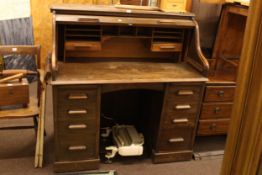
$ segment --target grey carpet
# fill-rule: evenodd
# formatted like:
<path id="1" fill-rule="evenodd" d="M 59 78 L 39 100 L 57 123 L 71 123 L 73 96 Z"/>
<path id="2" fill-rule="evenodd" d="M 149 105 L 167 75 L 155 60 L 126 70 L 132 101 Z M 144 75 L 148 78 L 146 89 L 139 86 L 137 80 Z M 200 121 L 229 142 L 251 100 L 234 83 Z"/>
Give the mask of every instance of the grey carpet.
<path id="1" fill-rule="evenodd" d="M 34 155 L 35 135 L 34 130 L 1 131 L 0 134 L 0 174 L 7 175 L 46 175 L 53 174 L 53 124 L 52 111 L 51 94 L 49 88 L 48 95 L 48 101 L 46 121 L 46 129 L 47 135 L 45 139 L 45 163 L 43 169 L 36 169 L 33 167 L 34 159 Z M 150 159 L 145 159 L 133 161 L 125 161 L 123 162 L 117 161 L 112 164 L 105 164 L 101 163 L 100 168 L 102 170 L 117 170 L 118 175 L 219 175 L 219 173 L 222 161 L 222 157 L 217 157 L 217 158 L 209 160 L 179 162 L 160 164 L 152 164 Z M 215 148 L 223 148 L 224 142 L 222 138 L 213 140 L 208 142 L 207 139 L 202 138 L 197 142 L 196 149 L 199 151 L 211 150 Z M 14 124 L 15 124 L 19 121 L 4 120 L 0 121 L 0 126 Z M 27 119 L 19 123 L 24 124 L 32 124 L 32 119 Z"/>

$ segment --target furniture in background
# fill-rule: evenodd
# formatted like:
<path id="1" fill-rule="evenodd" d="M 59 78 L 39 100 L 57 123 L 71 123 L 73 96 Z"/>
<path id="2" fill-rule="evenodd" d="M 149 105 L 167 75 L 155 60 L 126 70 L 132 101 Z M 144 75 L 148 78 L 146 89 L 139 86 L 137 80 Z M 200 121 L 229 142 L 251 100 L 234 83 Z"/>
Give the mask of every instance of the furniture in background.
<path id="1" fill-rule="evenodd" d="M 131 124 L 144 134 L 146 149 L 152 157 L 153 163 L 158 163 L 188 160 L 192 159 L 192 152 L 204 87 L 209 66 L 207 61 L 201 52 L 198 27 L 193 15 L 189 13 L 168 13 L 157 11 L 148 11 L 128 9 L 119 9 L 112 6 L 105 7 L 99 6 L 56 5 L 51 7 L 53 14 L 53 41 L 52 68 L 52 79 L 48 82 L 52 85 L 53 95 L 55 158 L 54 171 L 59 172 L 98 169 L 100 160 L 99 156 L 100 150 L 100 126 L 108 125 L 110 122 L 105 122 L 101 114 L 115 118 L 118 124 Z"/>
<path id="2" fill-rule="evenodd" d="M 211 67 L 210 71 L 209 80 L 206 84 L 204 99 L 202 106 L 199 123 L 197 135 L 202 136 L 227 134 L 234 98 L 234 93 L 236 85 L 236 80 L 238 69 L 238 65 L 242 48 L 243 41 L 245 29 L 246 21 L 248 13 L 248 7 L 237 4 L 228 3 L 223 5 L 220 22 L 212 55 L 212 59 L 210 59 L 210 63 Z"/>
<path id="3" fill-rule="evenodd" d="M 31 55 L 36 61 L 38 69 L 37 71 L 21 70 L 14 69 L 8 70 L 3 70 L 0 72 L 0 76 L 3 77 L 0 82 L 0 88 L 1 90 L 0 95 L 1 99 L 0 106 L 0 119 L 14 119 L 33 118 L 34 126 L 12 126 L 4 127 L 0 128 L 0 130 L 19 129 L 27 129 L 34 128 L 36 132 L 36 136 L 37 140 L 36 142 L 35 163 L 35 167 L 42 167 L 43 158 L 44 126 L 45 104 L 45 90 L 44 71 L 39 69 L 40 57 L 40 46 L 4 45 L 6 46 L 0 46 L 0 54 L 3 58 L 4 55 Z M 37 97 L 29 97 L 29 93 L 28 82 L 24 77 L 29 75 L 33 75 L 37 76 L 37 80 L 38 84 L 37 89 Z M 22 79 L 17 81 L 16 80 L 17 78 Z"/>

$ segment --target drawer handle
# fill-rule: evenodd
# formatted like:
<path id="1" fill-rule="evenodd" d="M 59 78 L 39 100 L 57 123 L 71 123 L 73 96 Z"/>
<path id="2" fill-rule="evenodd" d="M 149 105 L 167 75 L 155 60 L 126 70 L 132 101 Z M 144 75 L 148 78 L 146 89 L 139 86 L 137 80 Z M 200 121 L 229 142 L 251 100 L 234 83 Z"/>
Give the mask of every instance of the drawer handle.
<path id="1" fill-rule="evenodd" d="M 158 20 L 158 23 L 166 23 L 169 24 L 167 23 L 175 24 L 177 22 L 173 20 Z"/>
<path id="2" fill-rule="evenodd" d="M 184 138 L 180 137 L 181 138 L 173 138 L 169 139 L 169 142 L 172 143 L 184 142 Z"/>
<path id="3" fill-rule="evenodd" d="M 85 124 L 79 124 L 75 125 L 69 125 L 68 128 L 71 129 L 83 129 L 87 128 L 87 125 Z"/>
<path id="4" fill-rule="evenodd" d="M 184 119 L 175 119 L 174 118 L 173 123 L 177 124 L 180 123 L 188 123 L 190 121 L 186 118 L 182 118 Z"/>
<path id="5" fill-rule="evenodd" d="M 210 131 L 211 130 L 215 130 L 217 126 L 215 123 L 211 123 L 213 124 L 209 126 Z"/>
<path id="6" fill-rule="evenodd" d="M 92 45 L 74 45 L 76 46 L 72 46 L 77 49 L 78 48 L 82 49 L 83 48 L 87 48 L 87 49 L 92 47 Z"/>
<path id="7" fill-rule="evenodd" d="M 179 90 L 177 94 L 182 96 L 185 95 L 194 95 L 194 91 L 190 90 Z"/>
<path id="8" fill-rule="evenodd" d="M 87 94 L 70 94 L 68 97 L 69 100 L 75 100 L 88 99 L 88 98 Z"/>
<path id="9" fill-rule="evenodd" d="M 180 110 L 191 109 L 191 105 L 176 105 L 175 108 L 176 110 Z"/>
<path id="10" fill-rule="evenodd" d="M 218 91 L 217 95 L 220 97 L 224 97 L 225 92 L 221 90 L 222 91 Z"/>
<path id="11" fill-rule="evenodd" d="M 84 145 L 80 145 L 76 146 L 69 146 L 68 150 L 71 151 L 78 151 L 85 150 L 88 148 Z"/>
<path id="12" fill-rule="evenodd" d="M 70 110 L 69 109 L 68 114 L 72 115 L 83 114 L 87 114 L 87 110 Z"/>
<path id="13" fill-rule="evenodd" d="M 215 107 L 214 112 L 216 114 L 218 114 L 221 110 L 221 108 L 219 107 Z"/>
<path id="14" fill-rule="evenodd" d="M 175 49 L 177 47 L 175 46 L 159 46 L 160 49 Z"/>
<path id="15" fill-rule="evenodd" d="M 78 18 L 78 21 L 83 22 L 91 22 L 89 23 L 94 22 L 99 22 L 99 19 L 95 18 Z"/>

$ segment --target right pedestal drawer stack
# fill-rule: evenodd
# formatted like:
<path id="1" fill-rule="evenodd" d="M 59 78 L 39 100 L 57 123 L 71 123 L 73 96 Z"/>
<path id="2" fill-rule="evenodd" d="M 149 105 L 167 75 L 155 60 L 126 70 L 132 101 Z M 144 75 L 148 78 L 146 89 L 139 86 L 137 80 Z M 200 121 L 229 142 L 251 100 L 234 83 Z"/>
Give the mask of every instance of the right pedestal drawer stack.
<path id="1" fill-rule="evenodd" d="M 235 87 L 234 85 L 224 86 L 226 85 L 221 85 L 207 84 L 205 91 L 204 99 L 202 105 L 198 127 L 197 135 L 200 136 L 216 135 L 220 135 L 227 134 L 228 127 L 230 122 L 230 118 L 233 104 Z"/>

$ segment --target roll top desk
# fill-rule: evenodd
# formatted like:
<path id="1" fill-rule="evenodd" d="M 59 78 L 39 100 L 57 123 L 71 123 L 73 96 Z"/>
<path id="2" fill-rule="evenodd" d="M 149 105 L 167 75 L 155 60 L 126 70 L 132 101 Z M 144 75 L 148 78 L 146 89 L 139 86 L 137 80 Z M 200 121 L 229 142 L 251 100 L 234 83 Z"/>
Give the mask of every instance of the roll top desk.
<path id="1" fill-rule="evenodd" d="M 95 169 L 99 168 L 100 132 L 101 112 L 110 111 L 115 114 L 124 109 L 124 105 L 132 98 L 120 98 L 106 97 L 118 92 L 142 90 L 135 103 L 140 105 L 141 109 L 146 108 L 145 112 L 139 116 L 136 122 L 140 124 L 145 136 L 148 149 L 154 163 L 159 163 L 188 160 L 192 159 L 192 151 L 203 93 L 204 84 L 207 80 L 207 73 L 209 69 L 208 63 L 201 51 L 199 44 L 199 35 L 198 26 L 192 13 L 167 13 L 156 11 L 149 11 L 126 9 L 121 9 L 111 6 L 55 5 L 50 8 L 53 15 L 53 50 L 51 63 L 52 69 L 52 78 L 50 82 L 53 92 L 53 98 L 55 141 L 55 163 L 54 168 L 55 172 L 75 171 Z M 138 103 L 144 99 L 146 99 L 146 103 Z M 130 109 L 131 113 L 135 111 Z"/>

